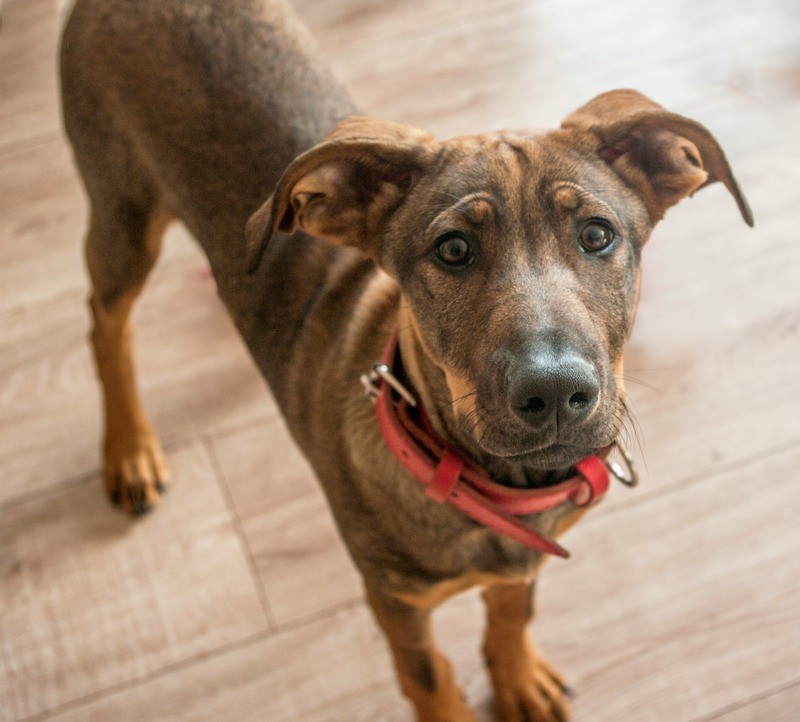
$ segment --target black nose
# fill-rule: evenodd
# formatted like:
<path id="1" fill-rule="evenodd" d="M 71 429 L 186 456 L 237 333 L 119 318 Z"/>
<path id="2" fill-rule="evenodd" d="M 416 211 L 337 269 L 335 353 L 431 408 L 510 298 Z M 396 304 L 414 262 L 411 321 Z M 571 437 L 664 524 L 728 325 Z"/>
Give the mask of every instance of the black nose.
<path id="1" fill-rule="evenodd" d="M 559 426 L 573 424 L 586 418 L 598 403 L 599 386 L 593 364 L 573 351 L 556 355 L 551 349 L 534 351 L 525 361 L 512 364 L 509 375 L 508 395 L 510 404 L 518 416 L 531 425 L 542 426 L 556 422 Z"/>

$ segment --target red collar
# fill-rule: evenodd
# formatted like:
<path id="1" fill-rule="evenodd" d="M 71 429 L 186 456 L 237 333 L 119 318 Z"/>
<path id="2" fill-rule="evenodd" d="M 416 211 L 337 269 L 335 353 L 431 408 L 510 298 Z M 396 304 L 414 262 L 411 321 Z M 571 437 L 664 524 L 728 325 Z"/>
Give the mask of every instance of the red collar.
<path id="1" fill-rule="evenodd" d="M 374 400 L 377 420 L 387 446 L 401 463 L 423 486 L 428 497 L 440 503 L 448 503 L 475 521 L 535 550 L 567 558 L 570 553 L 552 539 L 538 531 L 522 517 L 554 508 L 568 502 L 577 507 L 583 507 L 600 500 L 609 487 L 609 471 L 622 481 L 632 484 L 636 481 L 629 457 L 624 453 L 627 471 L 597 456 L 586 457 L 575 465 L 575 475 L 556 485 L 540 489 L 522 489 L 507 487 L 492 480 L 484 470 L 460 451 L 451 447 L 435 433 L 419 401 L 401 384 L 393 373 L 399 356 L 396 336 L 394 332 L 386 346 L 380 363 L 375 365 L 372 374 L 361 377 L 368 394 Z M 608 455 L 611 447 L 602 453 Z"/>

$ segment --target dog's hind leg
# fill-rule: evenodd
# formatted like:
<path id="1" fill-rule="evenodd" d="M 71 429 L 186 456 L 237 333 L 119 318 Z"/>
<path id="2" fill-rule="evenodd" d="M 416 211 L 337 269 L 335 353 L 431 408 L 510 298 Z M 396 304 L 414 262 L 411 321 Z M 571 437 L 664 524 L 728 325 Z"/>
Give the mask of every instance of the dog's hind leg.
<path id="1" fill-rule="evenodd" d="M 569 706 L 566 699 L 566 687 L 557 672 L 536 651 L 527 633 L 527 625 L 533 617 L 533 583 L 493 584 L 482 593 L 487 609 L 487 624 L 485 636 L 484 652 L 495 692 L 495 704 L 498 717 L 505 722 L 562 722 L 569 718 Z"/>
<path id="2" fill-rule="evenodd" d="M 111 501 L 129 513 L 142 514 L 157 504 L 167 482 L 168 472 L 159 442 L 140 402 L 136 383 L 132 345 L 131 310 L 159 253 L 164 230 L 169 222 L 169 216 L 156 211 L 152 203 L 119 199 L 101 203 L 94 197 L 90 225 L 86 240 L 86 257 L 93 288 L 89 302 L 94 322 L 91 339 L 103 393 L 105 414 L 104 479 L 106 491 Z"/>
<path id="3" fill-rule="evenodd" d="M 130 312 L 160 252 L 162 236 L 170 219 L 163 196 L 163 183 L 157 181 L 154 171 L 158 153 L 142 154 L 146 127 L 145 114 L 126 106 L 126 101 L 137 89 L 126 86 L 125 65 L 137 60 L 110 50 L 116 33 L 123 33 L 130 23 L 132 8 L 110 8 L 101 3 L 75 3 L 63 33 L 60 58 L 61 88 L 64 124 L 90 203 L 90 218 L 85 247 L 86 260 L 93 289 L 89 302 L 93 318 L 91 341 L 105 401 L 104 483 L 110 500 L 130 513 L 142 514 L 156 504 L 168 478 L 162 450 L 139 399 L 135 380 Z"/>

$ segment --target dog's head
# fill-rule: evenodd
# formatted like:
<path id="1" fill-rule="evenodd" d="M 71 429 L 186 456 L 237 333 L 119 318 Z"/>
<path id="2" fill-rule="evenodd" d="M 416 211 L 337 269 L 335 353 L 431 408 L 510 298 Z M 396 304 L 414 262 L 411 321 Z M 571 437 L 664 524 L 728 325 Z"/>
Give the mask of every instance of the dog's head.
<path id="1" fill-rule="evenodd" d="M 670 206 L 708 184 L 720 180 L 732 193 L 746 222 L 753 219 L 719 145 L 703 125 L 668 112 L 632 90 L 601 94 L 566 119 L 560 129 L 547 133 L 511 132 L 480 135 L 439 142 L 427 133 L 397 124 L 364 118 L 348 118 L 322 143 L 299 157 L 286 171 L 273 196 L 251 219 L 247 231 L 253 267 L 273 233 L 300 229 L 319 238 L 360 248 L 398 281 L 417 341 L 441 374 L 451 401 L 453 433 L 478 457 L 509 460 L 536 469 L 561 469 L 609 444 L 618 434 L 623 402 L 619 385 L 623 348 L 632 324 L 638 291 L 640 252 L 654 225 Z"/>

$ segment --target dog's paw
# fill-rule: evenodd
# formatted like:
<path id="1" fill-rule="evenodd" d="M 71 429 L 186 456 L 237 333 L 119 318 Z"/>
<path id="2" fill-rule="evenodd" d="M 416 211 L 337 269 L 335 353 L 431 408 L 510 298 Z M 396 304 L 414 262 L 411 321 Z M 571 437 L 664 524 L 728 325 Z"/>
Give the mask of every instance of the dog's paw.
<path id="1" fill-rule="evenodd" d="M 128 436 L 123 439 L 107 439 L 105 451 L 104 480 L 106 494 L 111 502 L 129 514 L 140 515 L 147 513 L 159 503 L 161 497 L 166 491 L 169 475 L 164 455 L 159 442 L 155 435 L 150 431 Z"/>
<path id="2" fill-rule="evenodd" d="M 560 675 L 547 660 L 537 654 L 531 645 L 527 645 L 524 654 L 504 661 L 495 660 L 491 668 L 495 691 L 495 708 L 498 719 L 504 722 L 564 722 L 570 718 L 570 706 L 568 702 L 569 690 Z"/>

